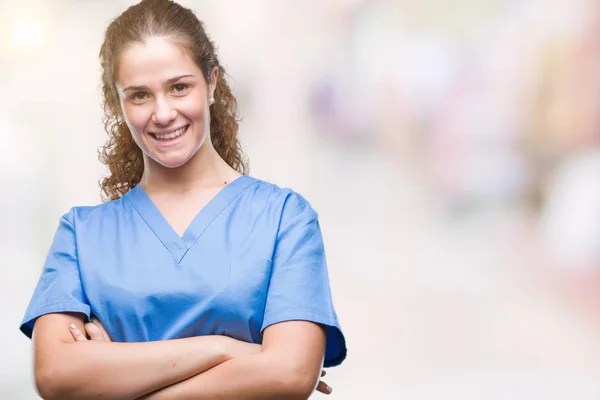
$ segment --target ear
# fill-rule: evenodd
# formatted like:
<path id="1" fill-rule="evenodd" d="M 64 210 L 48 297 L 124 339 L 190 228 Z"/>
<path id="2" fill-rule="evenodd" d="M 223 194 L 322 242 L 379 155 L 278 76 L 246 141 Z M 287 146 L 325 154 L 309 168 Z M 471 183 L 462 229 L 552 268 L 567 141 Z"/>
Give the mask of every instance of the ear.
<path id="1" fill-rule="evenodd" d="M 208 86 L 208 90 L 209 98 L 214 98 L 217 82 L 219 78 L 219 67 L 215 66 L 212 70 L 210 74 L 210 81 Z"/>

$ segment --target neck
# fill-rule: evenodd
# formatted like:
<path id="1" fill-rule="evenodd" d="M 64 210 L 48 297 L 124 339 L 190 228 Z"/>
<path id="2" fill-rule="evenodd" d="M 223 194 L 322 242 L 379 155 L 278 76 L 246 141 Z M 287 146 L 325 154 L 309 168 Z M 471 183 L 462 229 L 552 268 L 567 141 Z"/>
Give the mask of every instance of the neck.
<path id="1" fill-rule="evenodd" d="M 175 194 L 177 193 L 182 194 L 204 189 L 222 186 L 236 178 L 240 174 L 229 166 L 218 154 L 208 139 L 188 162 L 181 166 L 176 168 L 167 168 L 144 155 L 144 172 L 140 184 L 145 191 L 149 193 L 169 192 Z"/>

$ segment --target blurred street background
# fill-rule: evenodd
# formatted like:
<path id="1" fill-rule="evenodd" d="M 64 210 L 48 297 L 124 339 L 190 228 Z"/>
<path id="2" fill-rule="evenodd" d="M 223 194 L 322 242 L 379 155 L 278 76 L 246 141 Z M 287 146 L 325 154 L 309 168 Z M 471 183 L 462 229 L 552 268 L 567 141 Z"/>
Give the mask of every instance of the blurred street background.
<path id="1" fill-rule="evenodd" d="M 301 192 L 319 213 L 326 245 L 334 302 L 348 342 L 348 361 L 328 373 L 326 380 L 334 389 L 331 399 L 600 400 L 600 2 L 589 0 L 181 0 L 181 4 L 193 8 L 216 44 L 241 108 L 241 140 L 250 159 L 251 175 Z M 97 149 L 105 140 L 100 106 L 98 53 L 107 23 L 136 1 L 114 0 L 0 0 L 0 377 L 0 399 L 37 400 L 31 384 L 31 344 L 18 330 L 61 215 L 73 206 L 100 203 L 98 181 L 106 172 L 97 159 Z"/>

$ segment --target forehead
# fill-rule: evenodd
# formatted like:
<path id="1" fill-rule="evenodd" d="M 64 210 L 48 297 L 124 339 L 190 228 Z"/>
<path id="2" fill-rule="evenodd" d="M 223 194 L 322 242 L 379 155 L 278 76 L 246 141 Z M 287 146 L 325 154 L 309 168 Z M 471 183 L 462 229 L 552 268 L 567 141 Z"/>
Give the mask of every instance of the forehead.
<path id="1" fill-rule="evenodd" d="M 130 45 L 121 55 L 119 62 L 117 81 L 117 86 L 122 87 L 132 85 L 144 85 L 148 86 L 157 85 L 175 76 L 190 74 L 202 76 L 202 72 L 180 45 L 177 44 L 167 38 L 159 37 L 153 37 L 144 42 L 136 42 Z"/>

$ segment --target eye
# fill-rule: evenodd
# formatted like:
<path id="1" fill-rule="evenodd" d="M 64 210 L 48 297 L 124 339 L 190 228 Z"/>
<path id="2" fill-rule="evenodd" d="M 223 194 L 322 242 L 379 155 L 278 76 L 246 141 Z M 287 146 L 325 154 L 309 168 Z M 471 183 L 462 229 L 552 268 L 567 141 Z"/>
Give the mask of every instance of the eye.
<path id="1" fill-rule="evenodd" d="M 172 86 L 173 91 L 177 93 L 181 93 L 185 92 L 188 88 L 189 86 L 185 84 L 183 84 L 179 83 L 181 84 L 176 84 Z"/>
<path id="2" fill-rule="evenodd" d="M 146 93 L 142 92 L 137 92 L 131 97 L 135 100 L 142 100 L 146 99 L 147 95 Z"/>

